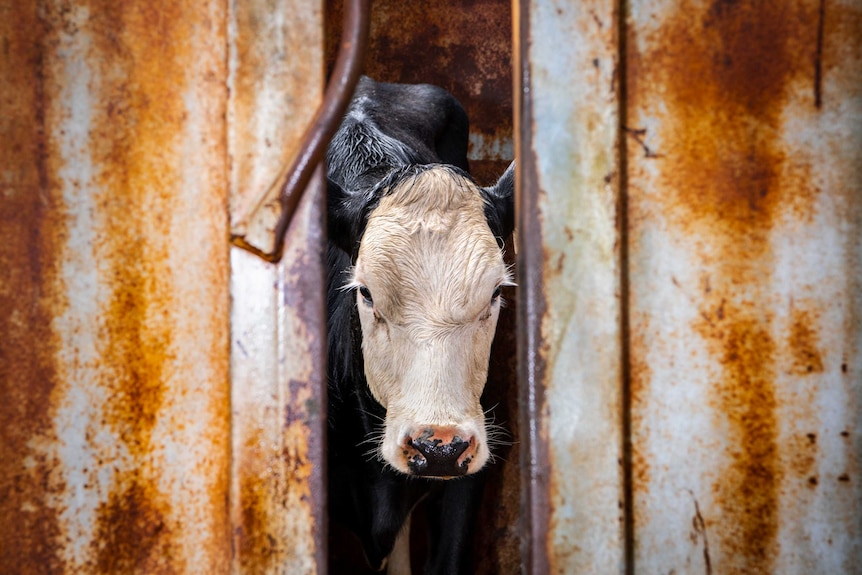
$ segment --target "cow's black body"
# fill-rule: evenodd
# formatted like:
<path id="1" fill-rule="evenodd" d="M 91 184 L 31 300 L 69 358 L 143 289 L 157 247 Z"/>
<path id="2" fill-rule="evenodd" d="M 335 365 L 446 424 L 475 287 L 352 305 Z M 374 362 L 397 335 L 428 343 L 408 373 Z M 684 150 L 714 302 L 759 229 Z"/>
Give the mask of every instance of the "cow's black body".
<path id="1" fill-rule="evenodd" d="M 371 567 L 379 568 L 387 557 L 406 517 L 421 498 L 428 496 L 430 546 L 426 573 L 454 574 L 471 572 L 470 556 L 476 512 L 481 495 L 481 473 L 447 481 L 406 476 L 386 467 L 379 459 L 368 454 L 375 445 L 359 443 L 376 435 L 381 429 L 386 410 L 372 398 L 365 378 L 361 346 L 361 334 L 355 293 L 342 290 L 369 214 L 386 185 L 424 164 L 445 163 L 467 171 L 468 118 L 460 104 L 444 90 L 428 85 L 413 86 L 377 83 L 363 77 L 358 87 L 351 108 L 328 150 L 329 208 L 330 245 L 328 251 L 329 469 L 329 499 L 332 519 L 353 530 L 360 538 Z"/>

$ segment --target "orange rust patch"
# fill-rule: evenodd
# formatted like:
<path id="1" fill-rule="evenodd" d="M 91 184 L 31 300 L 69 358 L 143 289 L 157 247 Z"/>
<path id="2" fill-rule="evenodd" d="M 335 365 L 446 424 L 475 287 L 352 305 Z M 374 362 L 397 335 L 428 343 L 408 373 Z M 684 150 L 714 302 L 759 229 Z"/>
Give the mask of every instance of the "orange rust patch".
<path id="1" fill-rule="evenodd" d="M 804 375 L 822 373 L 824 369 L 823 362 L 819 348 L 819 337 L 816 329 L 812 327 L 812 320 L 809 312 L 801 310 L 793 310 L 792 319 L 788 344 L 793 360 L 791 372 L 797 375 Z"/>
<path id="2" fill-rule="evenodd" d="M 860 89 L 860 60 L 862 60 L 862 7 L 856 4 L 846 2 L 840 3 L 823 1 L 822 17 L 823 21 L 822 56 L 822 72 L 824 81 L 828 79 L 836 84 L 840 94 L 858 94 Z M 824 90 L 824 105 L 830 104 L 830 98 L 835 94 Z M 854 72 L 849 74 L 850 69 Z"/>
<path id="3" fill-rule="evenodd" d="M 753 307 L 735 307 L 723 301 L 707 313 L 695 327 L 705 339 L 712 354 L 719 358 L 723 371 L 721 379 L 715 382 L 718 407 L 731 426 L 730 465 L 714 485 L 716 501 L 721 509 L 721 519 L 716 522 L 721 537 L 719 541 L 728 557 L 727 573 L 770 573 L 777 551 L 779 488 L 783 472 L 779 464 L 777 406 L 774 383 L 775 375 L 774 365 L 775 345 L 769 332 L 769 322 L 759 317 Z"/>
<path id="4" fill-rule="evenodd" d="M 183 572 L 176 515 L 158 486 L 158 470 L 153 468 L 151 453 L 161 448 L 152 441 L 153 431 L 169 397 L 166 386 L 174 364 L 172 336 L 176 311 L 182 304 L 174 299 L 168 256 L 171 248 L 171 219 L 176 210 L 174 194 L 179 187 L 179 145 L 187 115 L 184 96 L 188 62 L 196 61 L 190 47 L 195 34 L 194 20 L 187 15 L 196 8 L 169 0 L 148 3 L 90 0 L 88 26 L 95 51 L 103 56 L 89 62 L 99 83 L 94 87 L 102 101 L 94 105 L 89 145 L 99 189 L 100 223 L 96 253 L 103 265 L 101 275 L 110 292 L 100 318 L 99 351 L 102 364 L 99 384 L 110 393 L 103 411 L 103 424 L 109 426 L 129 452 L 131 471 L 119 470 L 106 500 L 96 512 L 96 539 L 91 543 L 99 572 Z"/>
<path id="5" fill-rule="evenodd" d="M 272 512 L 278 508 L 269 490 L 275 486 L 257 473 L 247 472 L 240 478 L 241 525 L 235 528 L 239 561 L 243 573 L 266 573 L 277 569 L 280 556 L 278 545 L 283 538 L 278 531 Z"/>
<path id="6" fill-rule="evenodd" d="M 811 486 L 817 485 L 817 481 L 811 482 L 810 478 L 816 475 L 816 465 L 817 461 L 818 449 L 816 438 L 816 434 L 812 433 L 802 435 L 797 433 L 790 438 L 785 447 L 788 457 L 787 472 L 802 481 L 806 481 Z"/>
<path id="7" fill-rule="evenodd" d="M 648 327 L 645 322 L 636 322 L 630 330 L 630 397 L 631 427 L 634 432 L 650 428 L 644 414 L 649 413 L 648 402 L 652 377 L 652 372 L 649 364 L 646 360 L 649 344 L 647 340 Z M 633 437 L 632 444 L 632 488 L 635 493 L 648 491 L 651 477 L 650 459 L 648 453 L 638 446 L 639 441 Z"/>
<path id="8" fill-rule="evenodd" d="M 93 544 L 95 555 L 95 566 L 98 573 L 185 573 L 182 560 L 174 543 L 168 520 L 170 508 L 149 480 L 142 478 L 135 469 L 116 479 L 117 489 L 110 494 L 107 502 L 102 503 L 97 509 L 97 531 Z"/>
<path id="9" fill-rule="evenodd" d="M 813 83 L 817 28 L 816 8 L 775 0 L 754 3 L 717 0 L 704 13 L 699 2 L 683 1 L 673 17 L 649 40 L 651 49 L 642 55 L 632 48 L 638 43 L 629 41 L 629 96 L 633 104 L 659 97 L 669 112 L 662 124 L 659 154 L 663 181 L 678 224 L 696 231 L 712 230 L 741 243 L 745 239 L 757 241 L 747 259 L 756 255 L 776 215 L 792 208 L 796 214 L 808 214 L 817 191 L 808 185 L 806 159 L 788 157 L 780 145 L 782 112 L 787 99 L 789 86 L 800 81 Z M 630 154 L 637 156 L 640 146 L 630 141 Z M 794 174 L 795 181 L 788 181 L 787 174 Z M 739 250 L 736 256 L 745 256 L 746 250 Z"/>
<path id="10" fill-rule="evenodd" d="M 56 358 L 59 342 L 51 328 L 52 320 L 67 306 L 58 277 L 59 258 L 66 233 L 65 207 L 60 201 L 47 150 L 45 115 L 55 95 L 46 89 L 44 59 L 50 31 L 41 17 L 42 5 L 30 2 L 4 2 L 0 30 L 0 138 L 3 151 L 0 184 L 0 221 L 4 233 L 0 248 L 0 405 L 0 567 L 2 573 L 55 573 L 64 571 L 59 553 L 62 534 L 56 511 L 48 501 L 64 488 L 51 478 L 57 464 L 31 448 L 36 440 L 53 440 L 54 391 L 63 383 Z"/>
<path id="11" fill-rule="evenodd" d="M 107 341 L 101 359 L 111 368 L 105 382 L 113 395 L 105 408 L 106 420 L 118 433 L 121 441 L 127 445 L 134 456 L 143 456 L 150 450 L 152 431 L 156 423 L 165 395 L 163 371 L 169 360 L 170 331 L 168 327 L 149 318 L 158 296 L 152 293 L 156 279 L 141 270 L 140 260 L 134 257 L 137 249 L 130 249 L 128 255 L 132 258 L 121 272 L 114 271 L 118 280 L 105 317 Z M 123 267 L 123 257 L 118 264 Z"/>

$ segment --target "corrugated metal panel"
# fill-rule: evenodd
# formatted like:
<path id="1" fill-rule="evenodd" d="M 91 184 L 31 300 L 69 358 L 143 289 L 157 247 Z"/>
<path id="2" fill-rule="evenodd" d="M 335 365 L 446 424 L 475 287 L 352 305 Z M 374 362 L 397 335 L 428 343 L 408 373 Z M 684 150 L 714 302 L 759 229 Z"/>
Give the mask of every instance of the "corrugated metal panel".
<path id="1" fill-rule="evenodd" d="M 573 7 L 521 2 L 517 23 L 522 93 L 518 106 L 522 314 L 521 365 L 528 456 L 526 558 L 530 572 L 759 573 L 855 572 L 862 553 L 862 491 L 856 478 L 862 446 L 862 339 L 857 321 L 862 310 L 862 209 L 859 185 L 862 165 L 862 9 L 853 2 L 643 1 L 627 3 L 626 25 L 621 29 L 611 7 L 592 2 Z M 614 32 L 623 30 L 622 124 L 616 124 Z M 612 493 L 624 496 L 619 508 L 632 511 L 621 528 L 608 503 Z M 626 156 L 615 159 L 613 133 L 618 127 L 626 140 Z M 623 185 L 619 234 L 614 229 L 617 181 Z M 603 192 L 601 171 L 609 177 Z"/>
<path id="2" fill-rule="evenodd" d="M 3 2 L 0 26 L 4 56 L 0 59 L 3 93 L 2 225 L 0 319 L 3 335 L 0 381 L 2 436 L 0 443 L 0 571 L 7 573 L 62 572 L 225 572 L 229 561 L 228 493 L 228 270 L 225 149 L 225 14 L 219 2 L 132 1 L 124 2 Z"/>
<path id="3" fill-rule="evenodd" d="M 234 548 L 233 573 L 274 573 L 303 574 L 326 573 L 325 546 L 326 528 L 324 498 L 325 459 L 322 441 L 326 422 L 324 349 L 322 188 L 314 183 L 315 189 L 304 197 L 289 229 L 281 262 L 274 266 L 239 248 L 231 248 L 232 335 L 231 354 L 233 434 L 232 498 L 231 507 Z M 235 234 L 275 184 L 297 150 L 296 145 L 321 100 L 323 84 L 323 15 L 321 2 L 268 2 L 232 2 L 230 18 L 230 99 L 231 209 Z M 279 207 L 274 203 L 271 213 L 257 209 L 255 230 L 243 230 L 256 245 L 269 246 Z"/>
<path id="4" fill-rule="evenodd" d="M 623 487 L 621 413 L 620 282 L 618 215 L 618 140 L 617 25 L 615 1 L 593 1 L 576 3 L 520 2 L 516 19 L 519 98 L 516 102 L 516 127 L 519 165 L 518 184 L 521 385 L 523 390 L 521 427 L 527 508 L 524 555 L 528 573 L 614 573 L 620 570 L 624 557 L 622 512 Z"/>
<path id="5" fill-rule="evenodd" d="M 862 556 L 862 492 L 859 469 L 862 438 L 862 338 L 860 334 L 862 255 L 862 129 L 862 9 L 858 2 L 632 1 L 628 23 L 626 130 L 628 136 L 634 509 L 636 573 L 857 573 Z"/>

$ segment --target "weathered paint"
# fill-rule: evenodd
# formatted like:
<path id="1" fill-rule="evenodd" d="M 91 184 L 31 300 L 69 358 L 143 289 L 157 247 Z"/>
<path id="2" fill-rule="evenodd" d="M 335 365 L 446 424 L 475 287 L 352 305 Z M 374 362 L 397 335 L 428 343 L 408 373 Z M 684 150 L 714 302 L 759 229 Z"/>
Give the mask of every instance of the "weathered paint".
<path id="1" fill-rule="evenodd" d="M 239 248 L 231 248 L 232 337 L 231 350 L 233 453 L 231 496 L 231 520 L 233 528 L 234 573 L 326 574 L 325 463 L 323 444 L 326 419 L 324 349 L 323 228 L 321 174 L 303 198 L 286 237 L 283 260 L 274 266 Z M 233 2 L 230 14 L 229 146 L 231 159 L 231 209 L 234 234 L 252 219 L 264 226 L 242 231 L 263 246 L 272 245 L 272 230 L 278 215 L 277 203 L 265 218 L 256 207 L 290 162 L 297 144 L 321 100 L 323 84 L 323 14 L 320 2 Z"/>
<path id="2" fill-rule="evenodd" d="M 2 172 L 4 243 L 2 250 L 2 350 L 3 438 L 0 459 L 0 569 L 4 572 L 225 572 L 229 561 L 228 492 L 228 289 L 225 141 L 225 13 L 219 4 L 204 2 L 76 2 L 4 3 L 2 8 L 3 160 Z"/>
<path id="3" fill-rule="evenodd" d="M 862 172 L 862 9 L 854 2 L 643 1 L 630 3 L 626 29 L 626 125 L 628 166 L 634 536 L 634 572 L 779 573 L 853 573 L 862 559 L 862 493 L 857 476 L 862 435 L 862 340 L 859 329 L 862 232 L 860 183 Z"/>
<path id="4" fill-rule="evenodd" d="M 619 183 L 618 160 L 619 105 L 616 2 L 596 1 L 574 3 L 520 2 L 516 18 L 519 93 L 516 109 L 518 172 L 518 257 L 522 407 L 521 430 L 526 508 L 524 559 L 528 573 L 618 573 L 624 560 L 622 509 L 623 487 L 621 412 L 620 258 L 617 216 Z"/>
<path id="5" fill-rule="evenodd" d="M 326 573 L 325 465 L 324 444 L 326 422 L 324 348 L 322 269 L 322 187 L 316 186 L 301 203 L 287 238 L 284 257 L 279 265 L 270 264 L 239 248 L 232 248 L 233 337 L 232 380 L 233 443 L 232 498 L 235 573 Z"/>
<path id="6" fill-rule="evenodd" d="M 228 110 L 230 131 L 229 146 L 231 161 L 231 230 L 233 236 L 242 236 L 249 245 L 267 252 L 274 243 L 272 235 L 280 212 L 278 193 L 284 174 L 298 150 L 299 142 L 320 101 L 322 88 L 323 10 L 321 2 L 259 0 L 254 2 L 231 2 L 229 23 L 230 99 Z"/>

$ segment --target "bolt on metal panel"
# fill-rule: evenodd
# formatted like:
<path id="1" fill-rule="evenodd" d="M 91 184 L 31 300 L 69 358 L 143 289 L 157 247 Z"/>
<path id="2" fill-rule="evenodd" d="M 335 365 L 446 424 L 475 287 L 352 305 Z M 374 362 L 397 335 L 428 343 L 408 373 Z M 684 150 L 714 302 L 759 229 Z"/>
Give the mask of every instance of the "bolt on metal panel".
<path id="1" fill-rule="evenodd" d="M 519 164 L 518 197 L 520 351 L 523 414 L 521 419 L 527 512 L 524 556 L 528 573 L 619 573 L 624 560 L 622 509 L 623 488 L 621 414 L 620 256 L 617 217 L 619 180 L 618 151 L 617 15 L 615 1 L 595 1 L 574 3 L 518 2 L 515 22 L 517 67 L 516 128 Z"/>
<path id="2" fill-rule="evenodd" d="M 54 572 L 80 573 L 226 572 L 230 550 L 227 507 L 229 446 L 227 247 L 224 86 L 226 79 L 224 12 L 217 2 L 3 2 L 0 29 L 4 51 L 1 68 L 4 101 L 2 178 L 4 242 L 0 252 L 3 279 L 0 286 L 2 429 L 0 452 L 0 571 L 9 573 Z"/>
<path id="3" fill-rule="evenodd" d="M 626 128 L 628 159 L 633 477 L 636 573 L 852 573 L 862 561 L 862 492 L 859 471 L 862 436 L 862 343 L 858 318 L 862 317 L 862 178 L 862 9 L 857 2 L 728 2 L 643 0 L 630 2 L 627 24 Z"/>
<path id="4" fill-rule="evenodd" d="M 276 266 L 238 248 L 231 248 L 232 339 L 231 348 L 233 455 L 231 494 L 234 557 L 232 573 L 326 574 L 325 547 L 325 457 L 323 447 L 326 421 L 324 352 L 326 343 L 324 322 L 322 177 L 320 173 L 301 202 L 286 237 L 283 259 Z M 297 151 L 296 146 L 323 96 L 323 14 L 320 2 L 245 2 L 230 4 L 229 146 L 231 158 L 231 209 L 234 233 L 248 234 L 244 238 L 265 250 L 272 246 L 272 231 L 279 214 L 277 197 L 267 195 L 272 185 L 280 183 L 281 174 Z"/>

